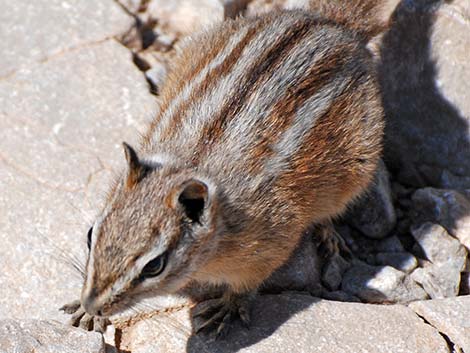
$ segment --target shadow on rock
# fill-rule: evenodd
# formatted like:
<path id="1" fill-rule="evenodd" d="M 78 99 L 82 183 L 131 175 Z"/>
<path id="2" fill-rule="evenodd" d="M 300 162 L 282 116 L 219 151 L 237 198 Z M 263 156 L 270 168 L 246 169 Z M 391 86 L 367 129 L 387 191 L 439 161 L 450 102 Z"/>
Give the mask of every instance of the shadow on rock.
<path id="1" fill-rule="evenodd" d="M 209 352 L 214 353 L 218 352 L 223 353 L 237 352 L 242 349 L 253 345 L 274 334 L 278 328 L 296 314 L 315 304 L 319 299 L 306 295 L 298 295 L 290 297 L 289 300 L 280 300 L 275 296 L 268 295 L 266 296 L 259 296 L 255 301 L 252 312 L 252 323 L 250 329 L 247 329 L 237 322 L 233 326 L 227 337 L 220 340 L 214 340 L 214 338 L 201 334 L 191 336 L 187 343 L 187 353 L 193 353 Z"/>
<path id="2" fill-rule="evenodd" d="M 385 143 L 385 160 L 390 170 L 403 184 L 418 187 L 428 186 L 454 188 L 456 183 L 470 187 L 470 150 L 468 117 L 465 116 L 468 106 L 466 102 L 469 85 L 465 68 L 467 59 L 459 52 L 465 49 L 468 35 L 465 29 L 470 28 L 456 19 L 459 11 L 466 11 L 464 2 L 454 1 L 445 3 L 434 0 L 403 0 L 397 6 L 392 16 L 392 26 L 384 36 L 381 49 L 381 61 L 378 69 L 386 120 Z M 449 99 L 458 103 L 458 108 Z"/>

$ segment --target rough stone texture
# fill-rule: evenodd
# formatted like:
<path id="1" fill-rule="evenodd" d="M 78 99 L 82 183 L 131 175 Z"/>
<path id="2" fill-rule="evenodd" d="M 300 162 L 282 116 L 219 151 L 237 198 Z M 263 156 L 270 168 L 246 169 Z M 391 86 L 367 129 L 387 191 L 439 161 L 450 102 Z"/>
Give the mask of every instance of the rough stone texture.
<path id="1" fill-rule="evenodd" d="M 186 346 L 188 338 L 191 334 L 192 329 L 190 318 L 190 311 L 187 309 L 172 313 L 155 316 L 151 319 L 138 322 L 136 325 L 124 329 L 121 342 L 119 348 L 123 351 L 128 351 L 134 353 L 156 353 L 179 352 L 186 352 Z M 203 349 L 201 352 L 205 352 Z"/>
<path id="2" fill-rule="evenodd" d="M 350 224 L 361 231 L 365 235 L 374 239 L 380 239 L 386 237 L 396 224 L 396 215 L 391 196 L 391 191 L 388 172 L 383 162 L 380 162 L 374 181 L 369 189 L 359 202 L 356 203 L 346 217 Z"/>
<path id="3" fill-rule="evenodd" d="M 277 270 L 264 284 L 263 290 L 267 292 L 277 292 L 289 290 L 307 291 L 313 293 L 318 293 L 319 289 L 320 275 L 319 270 L 320 266 L 316 247 L 314 243 L 312 234 L 308 233 L 304 237 L 287 263 Z"/>
<path id="4" fill-rule="evenodd" d="M 437 189 L 433 188 L 424 188 L 416 191 L 412 196 L 413 205 L 412 218 L 415 224 L 420 224 L 426 222 L 433 222 L 442 225 L 450 234 L 458 239 L 466 248 L 470 250 L 470 200 L 461 193 L 454 190 Z"/>
<path id="5" fill-rule="evenodd" d="M 406 303 L 416 300 L 427 299 L 427 294 L 419 285 L 403 272 L 389 266 L 377 267 L 358 262 L 354 266 L 345 273 L 342 281 L 341 290 L 358 297 L 364 301 L 372 303 Z"/>
<path id="6" fill-rule="evenodd" d="M 27 320 L 17 321 L 9 319 L 2 319 L 0 322 L 0 352 L 5 353 L 92 353 L 105 353 L 105 345 L 102 336 L 95 332 L 88 332 L 80 329 L 67 326 L 55 321 L 33 320 Z"/>
<path id="7" fill-rule="evenodd" d="M 458 240 L 450 236 L 442 226 L 428 222 L 427 222 L 418 227 L 414 227 L 411 229 L 411 233 L 417 242 L 416 248 L 416 252 L 422 251 L 425 258 L 433 263 L 441 263 L 451 261 L 463 271 L 467 257 L 467 253 L 465 249 Z"/>
<path id="8" fill-rule="evenodd" d="M 91 7 L 87 1 L 59 0 L 16 0 L 14 1 L 2 1 L 2 10 L 0 14 L 0 31 L 3 35 L 0 44 L 0 78 L 11 74 L 18 69 L 29 67 L 32 63 L 48 61 L 52 56 L 58 55 L 83 45 L 97 42 L 126 32 L 133 24 L 133 19 L 129 16 L 112 0 L 95 1 Z"/>
<path id="9" fill-rule="evenodd" d="M 394 13 L 392 29 L 385 34 L 381 51 L 382 59 L 379 69 L 379 77 L 382 88 L 386 118 L 388 122 L 386 129 L 385 158 L 392 172 L 397 172 L 400 181 L 408 185 L 421 186 L 431 185 L 443 186 L 441 174 L 446 169 L 454 175 L 461 177 L 470 177 L 470 150 L 469 133 L 470 111 L 470 62 L 467 57 L 470 50 L 470 2 L 466 0 L 456 0 L 451 2 L 410 0 L 401 2 Z"/>
<path id="10" fill-rule="evenodd" d="M 338 227 L 336 228 L 355 255 L 359 258 L 367 262 L 371 258 L 371 263 L 375 265 L 375 255 L 379 253 L 402 253 L 406 251 L 397 235 L 393 235 L 379 240 L 375 240 L 364 236 L 359 232 L 354 230 L 351 232 L 344 231 L 346 227 Z"/>
<path id="11" fill-rule="evenodd" d="M 402 252 L 390 253 L 377 253 L 375 256 L 375 264 L 384 266 L 387 265 L 395 268 L 396 269 L 406 273 L 410 273 L 412 271 L 418 266 L 418 262 L 416 258 L 412 254 L 407 252 Z"/>
<path id="12" fill-rule="evenodd" d="M 243 0 L 201 0 L 197 1 L 187 0 L 175 0 L 171 1 L 165 0 L 152 0 L 148 6 L 148 14 L 153 18 L 159 21 L 162 27 L 170 32 L 182 35 L 187 35 L 196 32 L 213 24 L 221 21 L 228 17 L 236 17 L 249 1 Z"/>
<path id="13" fill-rule="evenodd" d="M 63 304 L 77 298 L 81 287 L 81 278 L 64 261 L 71 262 L 74 256 L 85 259 L 86 232 L 100 203 L 100 196 L 107 189 L 112 170 L 118 170 L 124 163 L 121 141 L 135 142 L 139 131 L 143 131 L 144 122 L 150 119 L 155 108 L 154 100 L 148 92 L 148 86 L 143 76 L 133 64 L 131 54 L 117 42 L 112 40 L 67 52 L 44 63 L 34 65 L 0 82 L 0 203 L 2 207 L 0 214 L 0 261 L 2 270 L 0 274 L 0 317 L 17 317 L 67 319 L 57 309 Z"/>
<path id="14" fill-rule="evenodd" d="M 416 302 L 410 304 L 410 308 L 441 332 L 447 336 L 451 341 L 461 347 L 464 352 L 470 352 L 470 324 L 469 320 L 470 316 L 470 296 L 468 296 L 455 298 Z"/>
<path id="15" fill-rule="evenodd" d="M 138 13 L 142 8 L 144 8 L 143 4 L 147 1 L 145 0 L 118 0 L 121 5 L 125 7 L 128 11 L 134 14 Z"/>
<path id="16" fill-rule="evenodd" d="M 394 235 L 386 238 L 378 242 L 375 248 L 376 252 L 389 252 L 387 253 L 396 252 L 405 252 L 405 250 L 403 246 L 398 237 Z"/>
<path id="17" fill-rule="evenodd" d="M 253 16 L 281 9 L 285 7 L 288 0 L 251 0 L 247 7 L 246 16 Z"/>
<path id="18" fill-rule="evenodd" d="M 459 292 L 462 267 L 452 261 L 452 260 L 446 262 L 434 264 L 423 268 L 418 268 L 411 273 L 411 278 L 422 286 L 431 298 L 444 298 L 455 297 Z"/>
<path id="19" fill-rule="evenodd" d="M 160 318 L 156 321 L 137 325 L 124 335 L 131 335 L 131 346 L 121 346 L 120 349 L 126 349 L 134 353 L 149 352 L 153 353 L 173 351 L 202 352 L 248 352 L 253 353 L 262 352 L 283 353 L 288 352 L 307 353 L 324 352 L 347 353 L 353 352 L 376 353 L 404 352 L 411 353 L 448 353 L 447 344 L 435 329 L 423 322 L 408 308 L 401 306 L 383 306 L 332 302 L 318 299 L 305 295 L 288 294 L 290 295 L 264 296 L 257 299 L 253 311 L 253 322 L 249 331 L 236 324 L 225 340 L 214 340 L 203 335 L 191 336 L 187 342 L 190 330 L 187 312 L 180 312 L 170 318 Z M 147 337 L 140 341 L 139 337 Z"/>

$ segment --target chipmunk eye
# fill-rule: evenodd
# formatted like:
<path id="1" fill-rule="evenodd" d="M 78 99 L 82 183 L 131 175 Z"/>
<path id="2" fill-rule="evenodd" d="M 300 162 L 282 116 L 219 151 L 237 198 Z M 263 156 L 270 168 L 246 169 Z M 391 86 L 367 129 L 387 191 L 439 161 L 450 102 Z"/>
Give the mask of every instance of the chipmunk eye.
<path id="1" fill-rule="evenodd" d="M 89 251 L 91 248 L 92 235 L 93 227 L 90 227 L 89 231 L 88 229 L 87 238 L 87 245 Z"/>
<path id="2" fill-rule="evenodd" d="M 165 268 L 167 256 L 165 252 L 163 254 L 155 258 L 146 264 L 141 273 L 141 278 L 146 278 L 155 277 L 161 274 Z"/>

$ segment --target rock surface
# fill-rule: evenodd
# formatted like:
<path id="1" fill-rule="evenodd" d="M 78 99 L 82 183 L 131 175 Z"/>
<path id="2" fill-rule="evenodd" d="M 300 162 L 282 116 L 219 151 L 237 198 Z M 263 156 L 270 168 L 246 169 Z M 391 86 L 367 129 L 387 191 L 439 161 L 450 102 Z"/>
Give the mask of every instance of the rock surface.
<path id="1" fill-rule="evenodd" d="M 28 68 L 32 63 L 48 61 L 51 57 L 59 55 L 78 47 L 95 43 L 120 35 L 129 30 L 135 21 L 122 10 L 114 0 L 103 0 L 96 2 L 91 7 L 87 1 L 57 0 L 36 0 L 32 2 L 28 0 L 2 1 L 2 10 L 0 16 L 0 31 L 3 35 L 0 44 L 0 78 L 10 75 L 20 68 Z"/>
<path id="2" fill-rule="evenodd" d="M 413 280 L 404 273 L 390 266 L 372 266 L 358 262 L 344 274 L 341 287 L 343 291 L 358 297 L 364 301 L 374 303 L 404 303 L 427 298 L 426 292 Z"/>
<path id="3" fill-rule="evenodd" d="M 287 263 L 273 273 L 263 286 L 263 290 L 269 293 L 278 292 L 289 290 L 306 291 L 318 294 L 319 292 L 320 275 L 319 270 L 319 259 L 317 253 L 317 249 L 314 243 L 312 234 L 307 232 Z"/>
<path id="4" fill-rule="evenodd" d="M 420 224 L 426 222 L 433 222 L 442 225 L 450 234 L 458 239 L 466 248 L 470 250 L 470 201 L 463 193 L 453 190 L 429 188 L 418 189 L 412 196 L 413 206 L 413 213 L 412 217 L 415 224 Z"/>
<path id="5" fill-rule="evenodd" d="M 428 222 L 426 222 L 420 226 L 412 228 L 411 232 L 417 243 L 415 253 L 421 250 L 426 259 L 434 263 L 442 263 L 451 261 L 455 263 L 457 267 L 463 270 L 467 257 L 467 253 L 465 249 L 458 240 L 450 236 L 442 226 Z"/>
<path id="6" fill-rule="evenodd" d="M 211 0 L 201 0 L 196 2 L 189 0 L 176 0 L 172 1 L 162 0 L 152 0 L 148 6 L 148 12 L 151 17 L 159 21 L 162 27 L 169 32 L 186 35 L 191 34 L 218 22 L 222 21 L 228 15 L 226 11 L 228 11 L 230 15 L 234 16 L 236 12 L 237 7 L 233 1 Z"/>
<path id="7" fill-rule="evenodd" d="M 39 353 L 105 353 L 105 346 L 104 341 L 101 335 L 95 332 L 88 332 L 80 329 L 67 326 L 55 321 L 33 320 L 27 320 L 17 321 L 9 319 L 0 319 L 0 352 L 5 353 L 28 353 L 32 352 Z"/>
<path id="8" fill-rule="evenodd" d="M 418 266 L 418 262 L 416 258 L 411 253 L 405 252 L 398 252 L 394 253 L 377 253 L 375 256 L 375 264 L 384 266 L 387 265 L 406 273 L 410 273 L 412 271 Z"/>
<path id="9" fill-rule="evenodd" d="M 0 251 L 2 295 L 0 299 L 0 317 L 24 317 L 65 319 L 57 310 L 61 305 L 78 297 L 81 284 L 80 276 L 63 262 L 73 262 L 76 255 L 82 262 L 85 258 L 86 232 L 100 204 L 99 194 L 106 191 L 112 172 L 124 164 L 121 142 L 135 143 L 137 136 L 155 109 L 154 100 L 148 92 L 148 86 L 143 76 L 132 63 L 131 54 L 117 42 L 111 40 L 70 51 L 40 64 L 34 65 L 0 82 L 0 200 L 2 207 L 0 214 Z"/>
<path id="10" fill-rule="evenodd" d="M 401 306 L 383 306 L 332 302 L 313 298 L 307 295 L 290 294 L 274 296 L 269 295 L 258 298 L 254 306 L 252 326 L 249 331 L 236 324 L 225 340 L 214 340 L 203 335 L 189 336 L 190 330 L 187 311 L 179 312 L 168 320 L 163 319 L 150 322 L 142 322 L 132 328 L 132 345 L 119 347 L 137 353 L 149 352 L 154 353 L 167 352 L 167 347 L 176 347 L 174 351 L 201 352 L 248 352 L 252 353 L 263 352 L 288 352 L 307 353 L 324 352 L 347 353 L 353 352 L 376 353 L 404 352 L 411 353 L 445 353 L 449 352 L 446 342 L 435 329 L 423 322 L 408 308 Z M 138 340 L 139 336 L 147 339 Z"/>
<path id="11" fill-rule="evenodd" d="M 382 88 L 385 112 L 388 123 L 386 127 L 385 159 L 392 172 L 397 173 L 399 180 L 408 185 L 419 186 L 443 186 L 441 174 L 445 170 L 456 176 L 463 177 L 470 177 L 470 101 L 468 94 L 470 90 L 470 62 L 467 57 L 470 50 L 470 2 L 466 0 L 456 0 L 451 2 L 410 0 L 401 2 L 394 13 L 392 29 L 385 34 L 381 51 L 382 58 L 379 69 L 379 78 Z M 465 180 L 469 182 L 470 178 L 464 179 L 458 183 L 460 188 Z M 455 186 L 449 184 L 449 179 L 445 187 Z"/>
<path id="12" fill-rule="evenodd" d="M 411 273 L 411 277 L 415 282 L 419 283 L 431 298 L 443 298 L 456 297 L 459 291 L 461 276 L 461 270 L 449 261 L 449 262 L 434 264 L 430 266 L 422 268 L 418 268 Z"/>
<path id="13" fill-rule="evenodd" d="M 445 335 L 450 339 L 450 341 L 461 347 L 464 352 L 470 352 L 470 327 L 469 323 L 470 311 L 470 296 L 466 296 L 464 297 L 427 301 L 421 301 L 410 304 L 410 308 Z"/>

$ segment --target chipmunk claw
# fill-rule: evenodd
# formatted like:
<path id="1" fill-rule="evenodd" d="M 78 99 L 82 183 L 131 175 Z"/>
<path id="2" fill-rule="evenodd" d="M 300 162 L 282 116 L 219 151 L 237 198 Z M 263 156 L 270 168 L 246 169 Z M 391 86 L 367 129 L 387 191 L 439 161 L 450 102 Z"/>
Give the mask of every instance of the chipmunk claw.
<path id="1" fill-rule="evenodd" d="M 67 314 L 72 314 L 74 313 L 79 309 L 81 305 L 80 300 L 76 300 L 72 302 L 64 305 L 58 310 L 62 311 Z"/>
<path id="2" fill-rule="evenodd" d="M 227 336 L 235 320 L 240 320 L 242 324 L 245 328 L 249 328 L 250 322 L 250 318 L 251 306 L 253 295 L 241 295 L 227 294 L 220 298 L 207 300 L 198 304 L 193 310 L 192 316 L 194 332 L 197 334 L 202 331 L 212 331 L 216 339 L 221 339 Z"/>
<path id="3" fill-rule="evenodd" d="M 109 319 L 101 317 L 89 315 L 81 305 L 80 301 L 78 300 L 69 303 L 64 305 L 58 310 L 60 310 L 67 314 L 72 315 L 69 321 L 70 326 L 79 327 L 87 331 L 94 331 L 102 333 L 106 330 L 106 328 L 110 323 Z"/>

